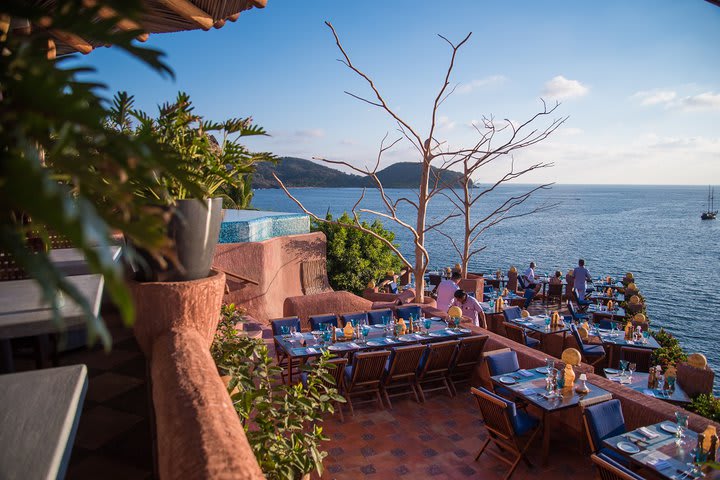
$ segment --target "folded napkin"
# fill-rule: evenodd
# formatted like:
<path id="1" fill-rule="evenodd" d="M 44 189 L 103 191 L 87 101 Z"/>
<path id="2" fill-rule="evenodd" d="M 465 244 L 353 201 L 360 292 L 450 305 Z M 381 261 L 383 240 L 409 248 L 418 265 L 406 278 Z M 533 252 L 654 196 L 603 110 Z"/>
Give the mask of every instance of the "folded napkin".
<path id="1" fill-rule="evenodd" d="M 318 353 L 316 349 L 311 347 L 309 347 L 306 349 L 307 353 L 313 353 L 311 354 Z"/>
<path id="2" fill-rule="evenodd" d="M 657 450 L 647 455 L 646 460 L 648 464 L 652 466 L 657 470 L 662 470 L 669 467 L 674 466 L 672 462 L 669 461 L 671 457 Z"/>
<path id="3" fill-rule="evenodd" d="M 388 337 L 385 339 L 386 343 L 396 343 L 394 339 Z"/>
<path id="4" fill-rule="evenodd" d="M 521 369 L 517 371 L 517 373 L 525 377 L 530 377 L 534 374 L 524 369 Z"/>
<path id="5" fill-rule="evenodd" d="M 527 388 L 520 389 L 519 388 L 518 393 L 528 396 L 536 393 L 534 388 L 529 387 Z"/>
<path id="6" fill-rule="evenodd" d="M 350 348 L 359 348 L 359 347 L 356 343 L 352 342 L 348 343 L 348 345 Z"/>
<path id="7" fill-rule="evenodd" d="M 659 434 L 650 430 L 646 427 L 642 427 L 638 429 L 638 432 L 650 439 L 653 439 L 659 436 Z"/>

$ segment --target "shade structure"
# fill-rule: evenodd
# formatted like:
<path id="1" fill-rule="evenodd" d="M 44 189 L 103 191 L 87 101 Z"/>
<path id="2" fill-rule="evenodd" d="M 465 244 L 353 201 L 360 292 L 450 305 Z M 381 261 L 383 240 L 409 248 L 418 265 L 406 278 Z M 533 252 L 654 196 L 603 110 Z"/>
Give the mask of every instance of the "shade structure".
<path id="1" fill-rule="evenodd" d="M 143 0 L 144 10 L 138 21 L 120 18 L 115 11 L 101 0 L 83 0 L 83 4 L 88 7 L 98 7 L 98 19 L 117 18 L 117 27 L 126 30 L 140 30 L 145 33 L 138 35 L 138 40 L 145 41 L 150 33 L 164 33 L 200 29 L 206 30 L 223 27 L 227 21 L 235 22 L 242 12 L 254 8 L 264 8 L 268 0 Z M 53 41 L 56 54 L 60 55 L 78 52 L 86 54 L 99 46 L 103 46 L 62 31 L 50 29 L 49 33 Z M 56 0 L 32 0 L 33 3 L 52 9 Z M 24 28 L 23 24 L 13 19 L 11 28 Z"/>

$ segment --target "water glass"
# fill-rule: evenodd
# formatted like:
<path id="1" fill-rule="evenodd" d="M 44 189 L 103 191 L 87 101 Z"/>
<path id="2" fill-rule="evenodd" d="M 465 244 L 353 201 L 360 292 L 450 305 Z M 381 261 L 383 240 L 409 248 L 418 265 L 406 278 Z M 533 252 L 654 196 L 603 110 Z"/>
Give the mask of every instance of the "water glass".
<path id="1" fill-rule="evenodd" d="M 289 326 L 285 325 L 282 325 L 281 328 L 281 333 L 284 338 L 287 338 L 289 334 L 290 331 Z"/>
<path id="2" fill-rule="evenodd" d="M 555 366 L 555 362 L 554 359 L 550 358 L 546 358 L 545 360 L 548 371 L 552 371 L 553 370 Z"/>
<path id="3" fill-rule="evenodd" d="M 426 332 L 426 334 L 429 334 L 430 329 L 432 325 L 432 321 L 429 319 L 425 319 L 424 321 L 424 325 Z"/>
<path id="4" fill-rule="evenodd" d="M 634 372 L 635 372 L 637 367 L 636 363 L 630 363 L 628 364 L 629 376 L 631 382 L 632 380 L 632 376 Z"/>
<path id="5" fill-rule="evenodd" d="M 364 338 L 364 343 L 368 344 L 367 343 L 367 337 L 370 331 L 369 327 L 365 325 L 363 327 L 362 325 L 361 331 Z"/>
<path id="6" fill-rule="evenodd" d="M 548 330 L 550 329 L 550 325 L 551 321 L 550 317 L 546 315 L 544 320 L 545 324 L 545 329 Z"/>
<path id="7" fill-rule="evenodd" d="M 293 336 L 295 336 L 297 330 L 295 326 L 293 325 L 294 326 L 290 326 L 290 334 Z"/>
<path id="8" fill-rule="evenodd" d="M 676 377 L 668 377 L 666 380 L 666 388 L 668 393 L 670 394 L 674 393 L 676 384 Z"/>
<path id="9" fill-rule="evenodd" d="M 326 330 L 325 330 L 322 335 L 324 343 L 325 344 L 331 343 L 330 342 L 332 337 L 330 332 Z"/>
<path id="10" fill-rule="evenodd" d="M 675 414 L 677 426 L 676 439 L 676 445 L 682 445 L 682 440 L 685 436 L 684 431 L 688 426 L 688 415 L 684 413 L 677 411 Z"/>
<path id="11" fill-rule="evenodd" d="M 460 317 L 455 317 L 454 320 L 454 326 L 457 331 L 459 328 L 460 321 Z"/>

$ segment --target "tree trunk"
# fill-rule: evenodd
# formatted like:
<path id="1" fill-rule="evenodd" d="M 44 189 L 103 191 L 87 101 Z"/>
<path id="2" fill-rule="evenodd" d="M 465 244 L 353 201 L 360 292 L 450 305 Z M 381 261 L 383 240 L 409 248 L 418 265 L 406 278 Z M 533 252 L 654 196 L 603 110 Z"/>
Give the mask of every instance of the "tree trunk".
<path id="1" fill-rule="evenodd" d="M 416 297 L 415 299 L 417 303 L 424 303 L 424 275 L 427 267 L 422 247 L 424 245 L 426 222 L 426 213 L 428 198 L 429 179 L 431 155 L 427 147 L 425 151 L 425 157 L 422 166 L 421 179 L 419 187 L 418 210 L 416 227 L 417 235 L 417 239 L 415 245 L 415 263 L 414 270 L 416 281 Z M 426 140 L 426 147 L 430 145 L 430 141 Z"/>
<path id="2" fill-rule="evenodd" d="M 463 254 L 461 259 L 462 271 L 461 273 L 463 278 L 467 278 L 468 266 L 470 258 L 470 249 L 471 245 L 470 239 L 472 232 L 470 223 L 471 219 L 470 217 L 471 211 L 470 204 L 471 200 L 470 196 L 469 185 L 471 181 L 470 176 L 466 170 L 463 181 L 464 197 L 464 220 L 465 224 L 464 235 L 464 241 Z"/>

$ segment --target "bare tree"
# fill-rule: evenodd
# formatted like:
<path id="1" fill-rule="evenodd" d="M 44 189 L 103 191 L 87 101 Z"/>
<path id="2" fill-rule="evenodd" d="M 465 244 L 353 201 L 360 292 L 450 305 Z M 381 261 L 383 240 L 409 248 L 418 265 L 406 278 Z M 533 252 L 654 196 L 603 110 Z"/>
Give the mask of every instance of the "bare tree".
<path id="1" fill-rule="evenodd" d="M 566 121 L 567 117 L 554 119 L 544 128 L 528 130 L 540 117 L 546 117 L 554 113 L 559 106 L 557 102 L 549 108 L 543 100 L 543 109 L 526 121 L 516 127 L 510 120 L 505 119 L 506 125 L 498 128 L 493 118 L 483 118 L 483 127 L 473 124 L 479 138 L 473 147 L 465 151 L 451 152 L 443 168 L 462 166 L 461 188 L 449 186 L 442 193 L 461 213 L 464 225 L 463 244 L 459 245 L 455 238 L 438 228 L 437 233 L 447 238 L 460 258 L 463 277 L 467 275 L 470 259 L 486 248 L 486 245 L 476 247 L 476 243 L 486 231 L 504 221 L 537 213 L 554 208 L 558 204 L 546 203 L 524 210 L 516 209 L 521 206 L 538 191 L 549 189 L 554 183 L 546 183 L 532 187 L 521 194 L 507 198 L 493 210 L 473 219 L 473 213 L 478 203 L 501 186 L 536 170 L 552 167 L 552 163 L 537 162 L 517 169 L 512 153 L 517 150 L 531 146 L 544 140 Z M 504 174 L 484 188 L 476 189 L 475 184 L 478 171 L 510 155 L 510 167 Z M 503 134 L 507 134 L 494 145 L 494 141 Z M 456 214 L 452 213 L 444 218 L 448 218 Z"/>
<path id="2" fill-rule="evenodd" d="M 418 129 L 400 116 L 381 93 L 371 78 L 354 64 L 345 50 L 333 26 L 327 22 L 342 57 L 339 61 L 366 82 L 372 93 L 368 98 L 349 92 L 345 93 L 363 102 L 383 110 L 396 124 L 400 137 L 387 143 L 388 135 L 381 142 L 374 168 L 361 168 L 344 161 L 315 157 L 315 159 L 331 164 L 340 165 L 369 178 L 379 193 L 385 211 L 374 210 L 360 207 L 365 195 L 364 189 L 352 209 L 354 223 L 351 227 L 368 233 L 388 245 L 411 270 L 416 280 L 416 302 L 422 302 L 424 298 L 424 277 L 430 258 L 425 245 L 426 235 L 431 231 L 436 230 L 451 219 L 463 216 L 463 209 L 450 213 L 431 225 L 427 223 L 428 206 L 432 199 L 449 187 L 445 182 L 442 173 L 467 160 L 469 173 L 465 173 L 463 184 L 467 186 L 467 181 L 476 169 L 472 167 L 483 147 L 491 145 L 492 137 L 487 135 L 485 141 L 481 140 L 470 148 L 452 149 L 446 148 L 435 138 L 439 107 L 456 89 L 450 86 L 450 79 L 459 49 L 470 39 L 471 33 L 455 44 L 442 35 L 438 36 L 449 45 L 451 50 L 450 60 L 445 72 L 443 82 L 433 100 L 427 135 L 421 135 Z M 413 197 L 389 198 L 377 174 L 383 154 L 402 140 L 409 142 L 416 150 L 420 159 L 420 181 Z M 360 216 L 363 212 L 393 222 L 410 233 L 414 246 L 414 258 L 412 262 L 393 244 L 362 225 Z M 504 143 L 504 150 L 499 147 L 492 150 L 491 158 L 534 143 L 532 134 L 525 136 L 526 127 L 539 116 L 551 114 L 554 108 L 539 113 L 515 130 L 509 142 Z M 311 212 L 296 198 L 291 194 L 281 180 L 273 174 L 280 187 L 303 211 L 317 221 L 324 222 L 329 221 Z M 409 205 L 416 213 L 414 224 L 404 220 L 398 215 L 398 207 L 404 204 Z M 558 126 L 548 129 L 548 134 Z M 468 202 L 470 209 L 474 203 Z"/>

